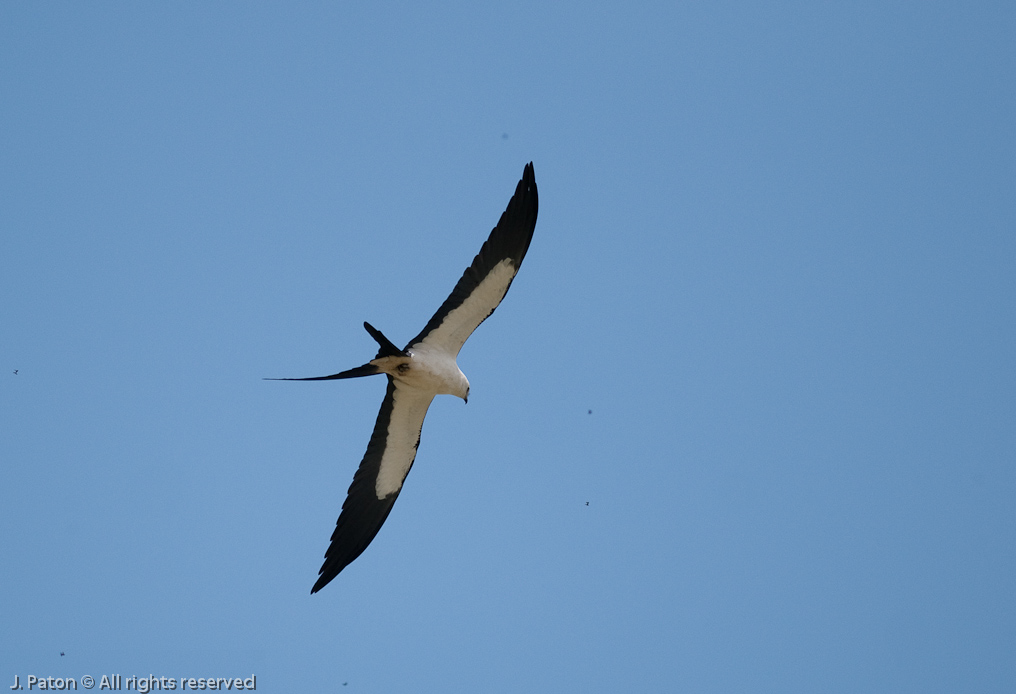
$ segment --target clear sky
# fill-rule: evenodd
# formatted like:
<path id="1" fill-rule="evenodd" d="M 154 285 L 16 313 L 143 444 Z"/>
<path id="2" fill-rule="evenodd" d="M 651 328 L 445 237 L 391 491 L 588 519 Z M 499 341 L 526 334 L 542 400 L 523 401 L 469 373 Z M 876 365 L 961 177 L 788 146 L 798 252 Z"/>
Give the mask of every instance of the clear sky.
<path id="1" fill-rule="evenodd" d="M 58 3 L 0 3 L 0 686 L 32 676 L 257 677 L 258 692 L 1014 692 L 1016 681 L 1016 10 L 1012 2 L 878 2 L 846 3 Z M 468 405 L 443 395 L 430 408 L 416 462 L 392 514 L 371 547 L 318 595 L 308 594 L 384 393 L 384 378 L 294 384 L 260 379 L 324 375 L 364 363 L 377 349 L 360 324 L 367 319 L 400 345 L 418 333 L 480 247 L 532 159 L 540 192 L 540 217 L 529 253 L 504 303 L 465 345 L 458 362 L 473 385 Z"/>

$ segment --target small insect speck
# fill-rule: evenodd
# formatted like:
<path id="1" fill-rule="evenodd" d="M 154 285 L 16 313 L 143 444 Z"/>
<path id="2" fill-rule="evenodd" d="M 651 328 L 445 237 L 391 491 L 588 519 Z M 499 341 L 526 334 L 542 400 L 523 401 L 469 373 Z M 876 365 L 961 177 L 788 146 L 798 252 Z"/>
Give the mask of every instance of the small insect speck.
<path id="1" fill-rule="evenodd" d="M 590 410 L 592 409 L 588 410 L 588 414 L 590 415 L 592 414 L 592 410 Z"/>
<path id="2" fill-rule="evenodd" d="M 509 135 L 505 132 L 503 132 L 501 136 L 502 139 L 505 140 L 509 139 Z"/>
<path id="3" fill-rule="evenodd" d="M 65 654 L 64 652 L 60 652 L 60 656 L 64 656 Z"/>

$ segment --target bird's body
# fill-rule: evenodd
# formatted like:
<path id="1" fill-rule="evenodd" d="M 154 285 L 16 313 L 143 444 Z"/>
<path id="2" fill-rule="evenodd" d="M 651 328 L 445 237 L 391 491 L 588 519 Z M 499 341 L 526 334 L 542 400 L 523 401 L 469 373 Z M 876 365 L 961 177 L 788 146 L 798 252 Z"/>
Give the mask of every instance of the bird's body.
<path id="1" fill-rule="evenodd" d="M 443 394 L 453 395 L 466 400 L 468 396 L 469 386 L 468 380 L 458 367 L 455 357 L 444 350 L 421 343 L 406 349 L 407 357 L 393 356 L 379 358 L 371 361 L 380 371 L 393 377 L 403 386 L 425 392 L 430 392 L 432 396 Z"/>
<path id="2" fill-rule="evenodd" d="M 385 373 L 389 384 L 367 450 L 350 486 L 312 593 L 318 591 L 364 551 L 385 521 L 414 462 L 425 415 L 434 397 L 444 393 L 468 400 L 469 382 L 456 364 L 457 355 L 467 338 L 496 308 L 508 290 L 530 245 L 538 213 L 538 198 L 532 162 L 526 167 L 508 207 L 473 261 L 450 294 L 419 335 L 401 350 L 367 322 L 364 326 L 380 347 L 375 358 L 362 366 L 330 376 L 288 380 L 326 380 L 350 378 Z"/>

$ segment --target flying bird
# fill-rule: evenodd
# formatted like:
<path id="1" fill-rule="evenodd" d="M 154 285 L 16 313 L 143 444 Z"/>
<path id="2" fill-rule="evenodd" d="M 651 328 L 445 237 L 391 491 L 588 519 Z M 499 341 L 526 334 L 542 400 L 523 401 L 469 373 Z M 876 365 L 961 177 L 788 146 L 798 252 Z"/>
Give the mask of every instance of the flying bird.
<path id="1" fill-rule="evenodd" d="M 329 376 L 267 380 L 298 380 L 303 381 L 345 379 L 385 373 L 388 385 L 368 446 L 344 501 L 312 594 L 318 592 L 366 549 L 388 517 L 416 457 L 424 418 L 435 395 L 450 394 L 467 401 L 470 385 L 455 360 L 467 337 L 495 310 L 507 292 L 530 245 L 538 214 L 538 193 L 531 161 L 498 223 L 452 291 L 420 333 L 401 350 L 366 321 L 363 326 L 380 347 L 374 359 L 361 366 Z"/>

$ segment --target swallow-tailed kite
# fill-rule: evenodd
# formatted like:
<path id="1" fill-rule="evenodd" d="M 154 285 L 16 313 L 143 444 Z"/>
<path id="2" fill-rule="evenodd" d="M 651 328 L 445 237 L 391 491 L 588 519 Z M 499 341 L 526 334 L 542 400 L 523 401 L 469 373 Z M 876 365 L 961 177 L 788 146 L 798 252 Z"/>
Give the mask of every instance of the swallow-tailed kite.
<path id="1" fill-rule="evenodd" d="M 375 358 L 362 366 L 329 376 L 281 380 L 327 380 L 386 374 L 389 385 L 364 456 L 350 486 L 312 593 L 319 591 L 366 549 L 388 517 L 415 459 L 424 417 L 435 395 L 451 394 L 467 400 L 470 385 L 455 360 L 466 339 L 496 309 L 508 290 L 530 245 L 537 219 L 538 197 L 532 162 L 525 167 L 523 176 L 499 221 L 450 294 L 419 334 L 400 350 L 377 329 L 365 322 L 363 327 L 380 346 Z"/>

